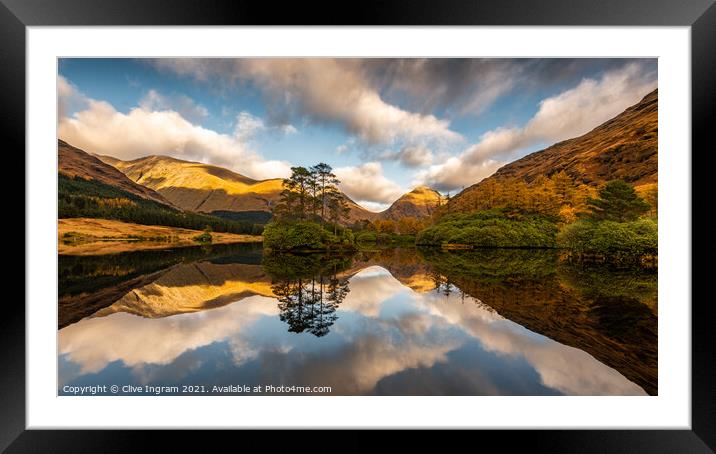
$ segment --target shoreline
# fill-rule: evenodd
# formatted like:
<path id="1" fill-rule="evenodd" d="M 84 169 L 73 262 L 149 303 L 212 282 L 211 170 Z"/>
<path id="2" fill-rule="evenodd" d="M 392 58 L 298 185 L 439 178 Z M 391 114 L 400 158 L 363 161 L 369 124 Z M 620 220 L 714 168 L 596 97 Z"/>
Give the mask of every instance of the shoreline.
<path id="1" fill-rule="evenodd" d="M 111 254 L 131 251 L 165 249 L 222 244 L 249 243 L 259 243 L 263 241 L 263 237 L 259 235 L 251 235 L 216 232 L 211 232 L 212 240 L 209 244 L 196 241 L 195 237 L 204 233 L 203 231 L 163 226 L 134 224 L 120 221 L 95 218 L 64 218 L 58 220 L 58 255 L 70 255 L 83 256 Z"/>

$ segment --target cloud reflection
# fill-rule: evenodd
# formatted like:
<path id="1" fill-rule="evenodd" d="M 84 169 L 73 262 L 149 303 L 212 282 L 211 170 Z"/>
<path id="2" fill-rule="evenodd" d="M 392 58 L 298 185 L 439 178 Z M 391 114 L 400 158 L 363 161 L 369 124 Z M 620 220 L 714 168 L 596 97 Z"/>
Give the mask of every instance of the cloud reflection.
<path id="1" fill-rule="evenodd" d="M 330 385 L 336 394 L 370 394 L 378 392 L 385 380 L 404 380 L 404 390 L 410 390 L 417 376 L 425 379 L 433 394 L 510 394 L 512 389 L 490 371 L 495 369 L 516 371 L 511 381 L 529 384 L 528 389 L 548 388 L 557 393 L 584 395 L 644 394 L 643 390 L 616 371 L 580 350 L 560 344 L 511 322 L 472 297 L 447 296 L 437 291 L 417 292 L 402 284 L 384 268 L 372 265 L 350 277 L 350 292 L 338 309 L 339 318 L 328 335 L 320 339 L 287 332 L 286 326 L 279 321 L 276 299 L 255 295 L 215 309 L 156 318 L 147 318 L 123 312 L 83 320 L 60 331 L 60 353 L 66 360 L 79 366 L 80 374 L 102 373 L 108 364 L 118 361 L 130 369 L 138 381 L 144 383 L 159 380 L 177 380 L 193 373 L 203 366 L 216 369 L 210 380 L 258 380 L 297 385 Z M 226 349 L 232 364 L 221 370 L 200 349 L 211 346 Z M 181 299 L 181 287 L 174 287 L 171 294 Z M 451 376 L 450 380 L 436 380 L 441 374 Z"/>

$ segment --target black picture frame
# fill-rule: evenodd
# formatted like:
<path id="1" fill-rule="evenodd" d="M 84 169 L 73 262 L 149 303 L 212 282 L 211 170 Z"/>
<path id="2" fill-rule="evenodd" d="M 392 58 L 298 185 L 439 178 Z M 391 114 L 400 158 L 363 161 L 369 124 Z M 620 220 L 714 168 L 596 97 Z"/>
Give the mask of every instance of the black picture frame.
<path id="1" fill-rule="evenodd" d="M 716 102 L 716 7 L 713 0 L 668 1 L 664 0 L 498 0 L 460 1 L 456 0 L 368 1 L 358 3 L 307 4 L 303 2 L 285 2 L 278 6 L 273 3 L 241 0 L 204 2 L 185 0 L 0 0 L 0 101 L 5 129 L 3 141 L 24 170 L 25 130 L 25 88 L 26 26 L 137 25 L 400 25 L 479 26 L 502 25 L 559 26 L 691 26 L 692 104 L 692 148 L 714 149 L 709 114 Z M 583 452 L 714 452 L 716 448 L 716 376 L 714 372 L 714 330 L 710 328 L 709 299 L 693 299 L 692 312 L 692 430 L 595 430 L 519 431 L 519 437 L 499 431 L 483 431 L 479 436 L 482 443 L 495 440 L 503 448 L 528 447 L 532 450 Z M 138 432 L 114 431 L 58 431 L 25 430 L 25 311 L 18 298 L 6 298 L 0 322 L 0 358 L 0 449 L 9 452 L 110 452 L 139 449 L 133 440 Z M 371 449 L 371 443 L 362 437 L 350 435 L 345 438 L 351 449 Z M 177 432 L 168 437 L 157 434 L 163 442 L 183 443 L 192 436 Z M 291 437 L 272 437 L 272 447 L 292 445 Z M 8 206 L 15 213 L 24 212 L 25 207 L 18 198 Z M 693 208 L 697 196 L 704 193 L 693 188 L 693 182 L 704 181 L 692 173 Z M 692 265 L 692 280 L 707 270 Z M 693 152 L 691 169 L 706 172 L 708 166 L 693 166 Z M 411 440 L 420 442 L 424 434 L 412 433 Z M 154 436 L 142 430 L 142 436 Z"/>

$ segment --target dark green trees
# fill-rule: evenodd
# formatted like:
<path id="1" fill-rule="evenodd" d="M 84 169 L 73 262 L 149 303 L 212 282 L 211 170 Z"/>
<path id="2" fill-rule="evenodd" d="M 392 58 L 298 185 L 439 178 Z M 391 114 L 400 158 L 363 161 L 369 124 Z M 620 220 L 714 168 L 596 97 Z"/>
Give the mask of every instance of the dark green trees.
<path id="1" fill-rule="evenodd" d="M 283 181 L 283 189 L 280 201 L 274 209 L 274 221 L 268 224 L 264 231 L 264 244 L 268 249 L 283 250 L 310 250 L 344 248 L 352 247 L 354 240 L 350 230 L 338 225 L 348 217 L 349 210 L 345 197 L 337 187 L 340 182 L 333 173 L 330 164 L 320 163 L 309 168 L 301 167 L 293 167 L 291 176 Z M 326 227 L 332 224 L 332 230 Z"/>
<path id="2" fill-rule="evenodd" d="M 633 187 L 624 181 L 616 180 L 607 183 L 600 191 L 598 199 L 590 198 L 587 199 L 587 205 L 590 212 L 589 215 L 592 219 L 599 221 L 608 221 L 623 222 L 634 221 L 650 210 L 649 204 L 639 197 Z"/>
<path id="3" fill-rule="evenodd" d="M 316 205 L 320 207 L 320 215 L 322 219 L 326 219 L 326 210 L 332 201 L 340 198 L 340 194 L 338 193 L 337 186 L 340 182 L 333 173 L 330 165 L 324 163 L 320 163 L 310 168 L 315 181 L 315 193 Z"/>
<path id="4" fill-rule="evenodd" d="M 293 218 L 303 220 L 307 219 L 309 213 L 313 212 L 315 180 L 313 174 L 304 167 L 291 167 L 292 173 L 290 178 L 283 180 L 283 189 L 280 202 L 276 209 L 278 217 Z"/>
<path id="5" fill-rule="evenodd" d="M 263 227 L 257 224 L 212 216 L 207 214 L 183 211 L 143 198 L 95 180 L 88 180 L 78 177 L 69 177 L 63 174 L 58 174 L 58 218 L 71 218 L 78 217 L 110 219 L 146 225 L 159 225 L 197 230 L 210 226 L 213 231 L 246 234 L 261 234 Z"/>
<path id="6" fill-rule="evenodd" d="M 284 221 L 288 220 L 328 222 L 334 225 L 334 235 L 338 224 L 347 217 L 348 211 L 345 198 L 338 188 L 339 181 L 333 172 L 330 164 L 320 163 L 309 168 L 301 167 L 291 167 L 292 175 L 283 181 L 283 189 L 280 201 L 275 210 L 275 214 L 278 219 Z"/>
<path id="7" fill-rule="evenodd" d="M 617 262 L 640 262 L 655 257 L 658 253 L 658 225 L 656 219 L 644 217 L 650 210 L 650 205 L 639 196 L 630 184 L 618 180 L 609 182 L 599 192 L 599 199 L 587 198 L 587 205 L 589 212 L 584 214 L 583 219 L 563 227 L 557 238 L 559 246 L 569 249 L 575 257 L 600 259 Z"/>

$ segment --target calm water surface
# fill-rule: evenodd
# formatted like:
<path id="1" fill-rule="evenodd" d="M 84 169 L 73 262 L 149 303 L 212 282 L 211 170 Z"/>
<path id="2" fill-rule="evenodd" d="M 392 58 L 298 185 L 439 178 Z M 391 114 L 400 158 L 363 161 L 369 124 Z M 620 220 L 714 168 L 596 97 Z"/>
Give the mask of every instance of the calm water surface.
<path id="1" fill-rule="evenodd" d="M 138 252 L 94 257 L 60 256 L 59 351 L 59 394 L 66 394 L 67 386 L 105 385 L 168 386 L 198 385 L 205 394 L 234 394 L 239 391 L 213 386 L 323 386 L 340 395 L 640 395 L 657 393 L 657 314 L 656 273 L 642 270 L 615 270 L 604 267 L 580 267 L 560 262 L 554 251 L 503 250 L 452 252 L 399 249 L 357 253 L 349 256 L 263 254 L 259 246 L 239 246 Z"/>

